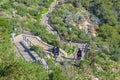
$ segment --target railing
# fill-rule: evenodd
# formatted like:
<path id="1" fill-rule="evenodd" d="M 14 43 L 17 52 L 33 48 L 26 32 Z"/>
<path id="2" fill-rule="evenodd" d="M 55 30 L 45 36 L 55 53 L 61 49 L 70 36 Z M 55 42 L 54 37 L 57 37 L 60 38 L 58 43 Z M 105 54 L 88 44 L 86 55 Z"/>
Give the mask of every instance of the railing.
<path id="1" fill-rule="evenodd" d="M 23 36 L 23 41 L 27 42 L 27 44 L 29 47 L 34 45 L 28 38 L 27 39 L 25 35 L 21 35 Z"/>
<path id="2" fill-rule="evenodd" d="M 55 47 L 51 45 L 46 43 L 43 41 L 42 41 L 40 37 L 36 36 L 29 35 L 23 34 L 24 36 L 29 37 L 35 38 L 42 43 L 47 46 L 53 48 L 51 47 Z M 67 53 L 63 50 L 60 48 L 60 52 L 64 54 L 66 57 L 67 55 Z M 31 43 L 32 43 L 32 42 L 31 41 Z"/>
<path id="3" fill-rule="evenodd" d="M 38 54 L 36 58 L 36 56 L 32 54 L 35 58 L 38 62 L 39 60 L 39 63 L 43 65 L 45 69 L 46 68 L 47 70 L 48 66 L 44 59 L 43 59 L 39 57 L 38 58 Z M 36 36 L 32 36 L 23 34 L 23 39 L 26 43 L 27 41 L 27 45 L 29 43 L 31 44 L 28 46 L 34 45 L 30 40 L 25 37 L 27 37 L 38 38 Z M 36 54 L 35 51 L 34 53 Z"/>

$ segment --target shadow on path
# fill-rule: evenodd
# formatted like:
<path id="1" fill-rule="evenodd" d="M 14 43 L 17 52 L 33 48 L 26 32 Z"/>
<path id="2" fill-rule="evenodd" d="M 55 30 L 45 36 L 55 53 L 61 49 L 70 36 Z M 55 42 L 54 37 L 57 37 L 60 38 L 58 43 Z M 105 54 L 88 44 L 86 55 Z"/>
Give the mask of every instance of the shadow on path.
<path id="1" fill-rule="evenodd" d="M 25 50 L 23 51 L 27 52 L 30 57 L 34 60 L 36 60 L 36 59 L 32 54 L 30 51 L 30 49 L 28 49 L 28 48 L 23 42 L 19 42 Z"/>
<path id="2" fill-rule="evenodd" d="M 72 60 L 78 60 L 74 58 L 64 57 L 66 56 L 61 56 L 62 58 Z"/>

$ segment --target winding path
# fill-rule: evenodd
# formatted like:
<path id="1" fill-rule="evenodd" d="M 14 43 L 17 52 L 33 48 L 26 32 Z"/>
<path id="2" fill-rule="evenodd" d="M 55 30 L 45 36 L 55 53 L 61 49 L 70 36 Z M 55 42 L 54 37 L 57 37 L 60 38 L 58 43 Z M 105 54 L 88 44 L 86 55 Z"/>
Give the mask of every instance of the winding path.
<path id="1" fill-rule="evenodd" d="M 32 35 L 23 34 L 23 38 L 24 37 L 31 42 L 32 45 L 39 46 L 43 48 L 45 50 L 47 50 L 53 46 L 49 45 L 48 45 L 39 38 L 39 37 Z M 46 45 L 45 46 L 45 44 L 46 44 Z"/>
<path id="2" fill-rule="evenodd" d="M 43 14 L 42 15 L 42 19 L 41 24 L 46 26 L 47 30 L 51 33 L 57 35 L 59 34 L 56 33 L 58 32 L 54 30 L 52 26 L 51 28 L 51 26 L 48 22 L 48 14 L 52 12 L 58 4 L 58 2 L 54 1 L 56 2 L 54 2 L 51 4 L 49 9 L 47 13 Z M 59 35 L 58 37 L 60 39 Z"/>
<path id="3" fill-rule="evenodd" d="M 25 61 L 29 62 L 27 61 L 31 62 L 32 60 L 32 62 L 37 61 L 41 64 L 43 64 L 41 65 L 45 68 L 48 68 L 48 66 L 44 59 L 40 57 L 39 57 L 37 53 L 31 50 L 30 51 L 30 46 L 33 45 L 40 45 L 46 49 L 50 48 L 49 47 L 44 45 L 41 41 L 41 43 L 38 41 L 37 40 L 34 36 L 30 35 L 23 34 L 16 36 L 14 39 L 14 44 L 16 49 L 19 53 L 25 60 Z M 31 40 L 33 41 L 30 41 Z"/>
<path id="4" fill-rule="evenodd" d="M 53 47 L 53 46 L 46 43 L 42 41 L 39 37 L 29 34 L 30 35 L 25 34 L 21 34 L 17 36 L 14 38 L 14 44 L 17 49 L 17 50 L 25 60 L 26 61 L 36 61 L 36 60 L 46 68 L 48 68 L 48 66 L 44 59 L 39 57 L 38 54 L 37 54 L 33 51 L 30 50 L 30 46 L 33 45 L 42 47 L 44 50 L 45 52 L 46 50 L 47 54 L 48 52 L 51 57 L 50 53 L 51 55 L 51 52 L 47 51 Z M 42 15 L 42 20 L 41 24 L 47 26 L 46 28 L 47 28 L 50 33 L 57 35 L 59 39 L 61 42 L 61 43 L 70 44 L 69 42 L 65 41 L 63 41 L 57 32 L 57 31 L 54 30 L 48 22 L 48 13 L 52 12 L 58 4 L 58 2 L 54 2 L 50 7 L 49 11 L 46 13 Z M 60 55 L 58 57 L 60 61 L 64 60 L 65 59 L 61 56 L 67 57 L 66 56 L 70 58 L 74 57 L 75 53 L 76 55 L 77 48 L 76 50 L 72 55 L 68 56 L 67 55 L 67 54 L 64 50 L 60 49 Z M 83 51 L 82 56 L 83 60 L 84 59 L 85 51 L 84 45 L 86 44 L 81 43 L 77 43 L 71 42 L 71 45 L 74 45 L 80 48 L 82 48 L 82 53 Z"/>
<path id="5" fill-rule="evenodd" d="M 29 55 L 30 49 L 29 51 L 28 46 L 27 48 L 23 42 L 22 35 L 20 35 L 14 38 L 14 44 L 17 49 L 17 50 L 25 60 L 26 61 L 30 61 L 35 60 Z"/>
<path id="6" fill-rule="evenodd" d="M 34 46 L 32 45 L 37 46 L 38 46 L 42 47 L 45 52 L 48 53 L 46 56 L 53 56 L 52 52 L 50 51 L 52 47 L 53 49 L 53 46 L 48 44 L 44 42 L 37 36 L 24 34 L 23 34 L 16 36 L 14 39 L 14 43 L 18 51 L 21 55 L 26 61 L 33 61 L 37 60 L 41 61 L 41 59 L 35 52 L 30 50 L 30 46 Z M 60 55 L 58 57 L 61 62 L 63 59 L 61 56 L 67 56 L 67 53 L 63 50 L 60 48 Z"/>
<path id="7" fill-rule="evenodd" d="M 46 26 L 46 27 L 49 32 L 58 36 L 58 38 L 61 42 L 62 43 L 73 46 L 73 45 L 78 47 L 79 48 L 83 49 L 82 50 L 82 56 L 83 54 L 82 59 L 84 59 L 85 52 L 84 51 L 84 43 L 79 43 L 69 42 L 62 40 L 60 36 L 57 31 L 55 31 L 53 27 L 50 25 L 48 20 L 49 18 L 48 19 L 48 14 L 52 12 L 55 8 L 57 5 L 58 7 L 58 2 L 54 1 L 56 2 L 52 2 L 54 3 L 52 4 L 51 5 L 48 12 L 44 14 L 42 14 L 42 19 L 41 24 Z M 72 55 L 74 54 L 70 55 L 70 57 L 73 56 L 71 57 L 75 57 Z M 85 49 L 87 49 L 86 47 Z"/>
<path id="8" fill-rule="evenodd" d="M 79 46 L 80 46 L 84 43 L 77 43 L 71 42 L 71 43 L 67 41 L 62 40 L 60 36 L 57 31 L 55 31 L 53 27 L 49 24 L 48 17 L 49 19 L 48 14 L 52 12 L 58 4 L 58 2 L 55 2 L 52 4 L 51 5 L 48 12 L 44 14 L 42 14 L 42 19 L 41 24 L 46 26 L 47 30 L 51 33 L 57 35 L 59 40 L 63 43 L 68 44 Z"/>

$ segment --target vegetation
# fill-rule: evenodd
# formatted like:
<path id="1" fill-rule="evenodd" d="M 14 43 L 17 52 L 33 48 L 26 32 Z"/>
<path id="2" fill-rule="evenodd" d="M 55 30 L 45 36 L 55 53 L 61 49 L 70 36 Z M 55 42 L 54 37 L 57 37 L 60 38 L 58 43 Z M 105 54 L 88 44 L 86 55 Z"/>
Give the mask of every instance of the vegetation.
<path id="1" fill-rule="evenodd" d="M 69 55 L 73 53 L 74 53 L 77 48 L 76 46 L 65 46 L 66 48 L 63 47 L 63 50 L 64 48 L 67 53 L 67 55 Z"/>
<path id="2" fill-rule="evenodd" d="M 36 52 L 38 55 L 39 56 L 42 58 L 45 58 L 46 54 L 41 47 L 37 46 L 31 46 L 30 49 Z"/>
<path id="3" fill-rule="evenodd" d="M 119 58 L 120 54 L 118 50 L 119 48 L 120 50 L 120 33 L 118 29 L 120 26 L 119 27 L 120 21 L 119 19 L 120 17 L 119 14 L 120 16 L 119 10 L 120 8 L 119 4 L 120 6 L 120 1 L 116 0 L 118 1 L 106 0 L 108 1 L 91 0 L 85 0 L 87 1 L 82 0 L 81 2 L 81 6 L 82 5 L 91 13 L 95 15 L 99 18 L 101 23 L 100 25 L 100 29 L 98 31 L 98 36 L 100 40 L 108 43 L 109 45 L 108 47 L 110 50 L 109 54 L 110 53 L 112 59 L 117 60 L 119 63 L 120 57 Z"/>
<path id="4" fill-rule="evenodd" d="M 101 76 L 104 78 L 102 79 L 110 79 L 101 74 L 110 74 L 106 76 L 108 76 L 114 79 L 114 78 L 117 80 L 118 78 L 118 76 L 114 77 L 110 75 L 115 75 L 114 71 L 111 71 L 111 73 L 107 72 L 110 71 L 110 67 L 105 69 L 105 66 L 103 67 L 102 63 L 98 61 L 101 61 L 101 59 L 104 63 L 105 60 L 105 64 L 110 64 L 106 66 L 107 67 L 111 65 L 113 66 L 115 60 L 118 63 L 120 62 L 120 54 L 118 49 L 120 48 L 120 37 L 119 30 L 118 30 L 120 22 L 119 21 L 119 11 L 118 13 L 119 6 L 118 8 L 119 1 L 117 1 L 117 3 L 110 1 L 89 0 L 65 0 L 65 3 L 61 5 L 57 6 L 56 10 L 53 11 L 49 16 L 51 25 L 61 34 L 62 38 L 62 39 L 67 40 L 78 41 L 82 41 L 86 42 L 86 40 L 89 44 L 90 48 L 87 54 L 88 54 L 87 58 L 85 59 L 89 60 L 85 63 L 88 69 L 93 69 L 91 74 L 98 77 Z M 100 21 L 99 28 L 97 31 L 98 35 L 97 37 L 93 37 L 90 35 L 83 34 L 85 33 L 83 32 L 79 32 L 78 26 L 74 26 L 75 23 L 79 23 L 80 21 L 81 20 L 77 20 L 79 16 L 79 15 L 83 14 L 79 12 L 80 7 L 83 11 L 85 11 L 84 8 L 91 14 L 99 18 Z M 100 72 L 94 72 L 94 69 L 96 66 L 97 63 L 97 66 L 101 66 L 106 71 Z M 70 34 L 69 27 L 70 27 L 71 29 L 71 25 L 72 27 L 71 33 Z M 115 61 L 114 69 L 117 65 Z M 77 12 L 78 13 L 80 14 L 77 14 L 77 18 L 75 17 Z M 87 35 L 86 36 L 83 37 L 83 35 Z M 82 20 L 82 17 L 79 18 Z M 79 37 L 80 34 L 82 37 Z M 77 28 L 75 29 L 73 29 L 73 28 Z M 116 8 L 117 5 L 117 10 Z M 79 34 L 74 34 L 77 33 Z M 104 59 L 107 58 L 109 59 Z M 119 70 L 118 73 L 119 75 Z M 91 19 L 92 21 L 92 18 Z M 111 61 L 112 60 L 114 61 Z M 95 70 L 96 71 L 96 68 Z M 87 78 L 88 80 L 88 77 Z"/>
<path id="5" fill-rule="evenodd" d="M 56 9 L 51 13 L 49 13 L 49 20 L 50 24 L 54 29 L 58 31 L 63 40 L 78 42 L 87 42 L 89 45 L 88 50 L 85 56 L 85 60 L 81 60 L 79 65 L 77 66 L 72 65 L 73 61 L 64 61 L 67 63 L 63 63 L 63 65 L 58 64 L 53 61 L 53 58 L 49 58 L 47 62 L 49 66 L 49 69 L 47 70 L 37 63 L 30 62 L 26 62 L 22 59 L 20 58 L 16 58 L 16 53 L 14 50 L 14 48 L 11 40 L 10 35 L 13 31 L 13 28 L 17 28 L 17 34 L 19 34 L 25 30 L 26 30 L 38 36 L 43 40 L 46 42 L 55 46 L 60 46 L 64 49 L 70 54 L 77 48 L 75 47 L 71 47 L 72 51 L 69 51 L 70 47 L 70 46 L 63 45 L 58 41 L 57 36 L 54 35 L 50 33 L 46 30 L 46 26 L 42 26 L 41 27 L 40 22 L 42 18 L 41 15 L 47 12 L 49 7 L 54 0 L 0 0 L 0 55 L 0 80 L 30 80 L 28 79 L 37 80 L 90 80 L 96 78 L 103 80 L 119 80 L 120 76 L 120 29 L 119 31 L 120 25 L 120 1 L 118 0 L 105 0 L 107 1 L 101 0 L 65 0 L 65 2 L 56 7 Z M 78 25 L 76 25 L 81 23 L 78 23 L 84 21 L 84 15 L 88 14 L 88 13 L 96 17 L 100 20 L 99 28 L 97 31 L 98 36 L 94 37 L 89 34 L 85 34 L 85 32 L 81 30 L 78 29 Z M 31 49 L 35 50 L 38 54 L 38 55 L 42 57 L 46 54 L 41 48 L 32 45 Z M 12 11 L 16 11 L 15 15 L 12 14 Z M 81 10 L 85 11 L 85 13 L 82 13 Z M 90 20 L 93 21 L 92 17 Z M 61 1 L 63 0 L 58 0 Z"/>
<path id="6" fill-rule="evenodd" d="M 44 69 L 39 65 L 35 63 L 27 63 L 24 61 L 20 59 L 18 60 L 16 60 L 15 55 L 15 53 L 13 51 L 14 48 L 12 43 L 11 42 L 10 38 L 10 34 L 12 30 L 10 26 L 9 28 L 9 24 L 10 24 L 8 19 L 4 17 L 0 17 L 0 37 L 1 35 L 0 42 L 0 56 L 1 54 L 0 59 L 0 78 L 1 80 L 16 79 L 16 80 L 21 79 L 27 80 L 28 79 L 32 79 L 36 80 L 41 79 L 43 80 L 48 79 L 48 76 L 45 70 L 46 69 Z M 44 74 L 42 77 L 38 75 L 41 75 Z"/>
<path id="7" fill-rule="evenodd" d="M 75 8 L 75 7 L 68 4 L 65 4 L 61 5 L 51 13 L 48 15 L 50 16 L 49 19 L 50 23 L 54 28 L 54 29 L 58 31 L 58 32 L 64 41 L 65 40 L 75 42 L 80 42 L 84 41 L 84 42 L 88 41 L 88 35 L 85 34 L 82 30 L 78 29 L 79 28 L 75 26 L 72 24 L 79 22 L 81 19 L 82 21 L 82 13 Z"/>
<path id="8" fill-rule="evenodd" d="M 42 26 L 37 22 L 32 23 L 34 22 L 27 22 L 24 26 L 28 28 L 26 29 L 30 29 L 31 32 L 35 35 L 40 37 L 41 39 L 49 44 L 53 44 L 56 45 L 55 41 L 57 40 L 57 36 L 50 33 L 46 30 L 45 26 Z"/>

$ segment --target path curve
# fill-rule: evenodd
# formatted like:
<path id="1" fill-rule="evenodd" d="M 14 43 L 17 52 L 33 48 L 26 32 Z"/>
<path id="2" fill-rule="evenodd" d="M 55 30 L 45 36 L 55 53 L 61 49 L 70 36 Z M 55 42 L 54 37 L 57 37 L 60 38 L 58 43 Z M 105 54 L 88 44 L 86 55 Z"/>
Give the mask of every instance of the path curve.
<path id="1" fill-rule="evenodd" d="M 43 41 L 37 36 L 24 34 L 20 34 L 22 35 L 19 35 L 14 38 L 14 43 L 17 44 L 21 45 L 18 43 L 23 42 L 25 43 L 23 44 L 29 48 L 30 48 L 30 46 L 34 46 L 32 45 L 37 46 L 38 46 L 42 47 L 44 51 L 48 53 L 47 55 L 52 56 L 53 56 L 52 52 L 48 50 L 50 50 L 54 47 L 53 46 L 48 44 Z M 19 46 L 18 45 L 19 50 L 22 55 L 24 59 L 28 59 L 26 58 L 29 57 L 30 57 L 28 53 L 26 51 L 26 53 L 27 57 L 25 57 L 25 55 L 23 54 L 25 51 L 20 49 L 25 49 L 23 48 Z M 67 53 L 63 50 L 60 48 L 60 52 L 59 59 L 62 60 L 63 60 L 61 56 L 67 56 Z M 33 60 L 31 59 L 32 60 L 28 60 L 29 61 Z"/>
<path id="2" fill-rule="evenodd" d="M 45 25 L 48 31 L 51 33 L 54 34 L 58 36 L 58 38 L 60 40 L 61 43 L 64 43 L 68 45 L 74 45 L 74 46 L 77 46 L 78 48 L 82 48 L 82 52 L 84 52 L 83 55 L 85 55 L 85 53 L 84 50 L 83 51 L 84 43 L 74 43 L 74 42 L 72 42 L 71 43 L 67 41 L 65 41 L 61 39 L 60 35 L 59 34 L 57 31 L 54 30 L 54 28 L 49 24 L 48 19 L 49 19 L 48 14 L 51 13 L 55 9 L 56 6 L 58 6 L 58 2 L 57 1 L 53 2 L 53 4 L 50 5 L 50 7 L 47 13 L 44 14 L 42 14 L 42 20 L 41 23 L 42 25 Z M 86 43 L 85 43 L 86 44 Z M 71 56 L 71 55 L 70 56 Z M 73 56 L 72 56 L 73 57 Z M 84 57 L 84 56 L 83 56 Z M 84 58 L 83 59 L 84 59 Z"/>
<path id="3" fill-rule="evenodd" d="M 48 19 L 49 19 L 48 14 L 52 12 L 55 8 L 57 5 L 58 7 L 58 2 L 55 2 L 52 4 L 51 5 L 48 12 L 44 14 L 42 14 L 42 19 L 41 24 L 46 26 L 47 30 L 51 33 L 58 36 L 58 38 L 61 42 L 69 45 L 69 44 L 73 45 L 78 46 L 82 45 L 84 43 L 79 43 L 71 42 L 71 43 L 67 41 L 62 40 L 61 37 L 58 32 L 54 30 L 54 28 L 49 24 Z"/>

